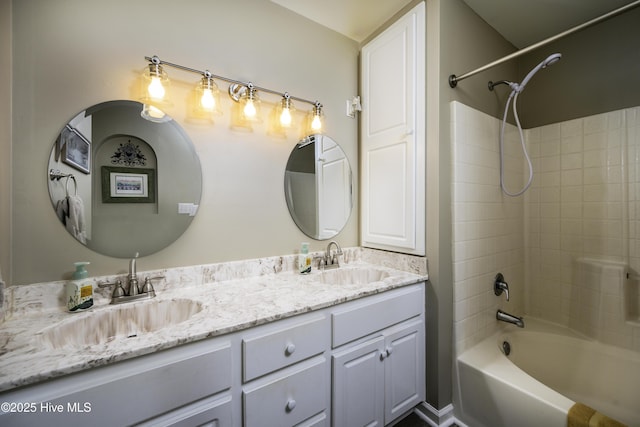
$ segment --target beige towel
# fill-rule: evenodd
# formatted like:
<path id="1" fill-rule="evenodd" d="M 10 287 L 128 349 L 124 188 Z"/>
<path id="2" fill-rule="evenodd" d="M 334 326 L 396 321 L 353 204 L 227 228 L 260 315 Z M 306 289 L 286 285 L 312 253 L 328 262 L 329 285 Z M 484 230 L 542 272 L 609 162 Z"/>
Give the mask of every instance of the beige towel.
<path id="1" fill-rule="evenodd" d="M 567 427 L 627 427 L 627 426 L 598 412 L 594 409 L 581 403 L 576 403 L 569 409 L 567 420 Z"/>
<path id="2" fill-rule="evenodd" d="M 64 224 L 69 233 L 82 243 L 86 245 L 86 226 L 84 216 L 84 204 L 80 196 L 74 195 L 76 196 L 68 196 L 57 202 L 56 211 L 59 218 Z"/>

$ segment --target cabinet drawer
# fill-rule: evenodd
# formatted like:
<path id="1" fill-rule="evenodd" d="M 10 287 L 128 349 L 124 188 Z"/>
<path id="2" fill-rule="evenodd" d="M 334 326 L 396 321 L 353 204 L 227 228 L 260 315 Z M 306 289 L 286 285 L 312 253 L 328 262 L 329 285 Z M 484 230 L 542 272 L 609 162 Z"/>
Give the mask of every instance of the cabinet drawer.
<path id="1" fill-rule="evenodd" d="M 231 396 L 227 395 L 219 398 L 208 398 L 186 406 L 145 422 L 136 425 L 136 427 L 187 427 L 218 426 L 223 427 L 232 425 L 232 417 Z"/>
<path id="2" fill-rule="evenodd" d="M 421 314 L 424 306 L 424 293 L 422 283 L 405 287 L 368 298 L 364 301 L 353 304 L 334 310 L 332 314 L 332 344 L 334 348 L 388 327 Z"/>
<path id="3" fill-rule="evenodd" d="M 244 427 L 272 427 L 293 426 L 326 410 L 328 406 L 326 389 L 327 373 L 327 361 L 324 357 L 320 357 L 315 360 L 301 363 L 299 369 L 290 370 L 259 385 L 246 387 L 243 393 L 244 405 Z"/>
<path id="4" fill-rule="evenodd" d="M 253 333 L 243 338 L 243 380 L 246 382 L 321 353 L 328 347 L 329 337 L 329 319 L 323 314 L 306 315 L 303 319 L 274 324 L 259 328 L 257 333 Z"/>
<path id="5" fill-rule="evenodd" d="M 2 396 L 3 400 L 21 402 L 47 402 L 67 408 L 67 404 L 79 402 L 81 410 L 84 401 L 91 405 L 89 412 L 66 411 L 53 416 L 45 411 L 28 414 L 15 413 L 0 417 L 0 425 L 23 426 L 45 425 L 52 426 L 90 425 L 96 427 L 102 426 L 131 425 L 220 392 L 231 387 L 231 345 L 228 341 L 206 340 L 83 372 L 33 386 L 20 389 Z"/>

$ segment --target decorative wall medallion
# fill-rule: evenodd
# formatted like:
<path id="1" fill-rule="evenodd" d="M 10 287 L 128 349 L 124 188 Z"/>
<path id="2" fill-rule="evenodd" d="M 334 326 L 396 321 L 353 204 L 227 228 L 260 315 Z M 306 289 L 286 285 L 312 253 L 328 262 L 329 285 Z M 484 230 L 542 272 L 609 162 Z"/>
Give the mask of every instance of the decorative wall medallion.
<path id="1" fill-rule="evenodd" d="M 139 146 L 131 142 L 129 139 L 128 142 L 120 145 L 116 151 L 111 157 L 111 163 L 113 164 L 129 166 L 142 166 L 146 165 L 147 160 L 144 154 L 140 150 Z"/>

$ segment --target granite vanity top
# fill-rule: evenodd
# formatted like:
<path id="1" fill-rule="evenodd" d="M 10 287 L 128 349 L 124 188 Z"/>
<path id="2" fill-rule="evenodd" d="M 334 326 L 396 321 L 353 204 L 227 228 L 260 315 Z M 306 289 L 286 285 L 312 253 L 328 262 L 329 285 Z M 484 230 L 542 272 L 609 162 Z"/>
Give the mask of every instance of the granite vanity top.
<path id="1" fill-rule="evenodd" d="M 316 270 L 308 275 L 295 274 L 280 257 L 273 265 L 280 265 L 282 272 L 262 260 L 257 261 L 260 274 L 247 277 L 234 278 L 234 273 L 220 274 L 229 267 L 218 267 L 202 275 L 201 283 L 185 280 L 184 272 L 179 271 L 165 275 L 165 279 L 156 287 L 157 295 L 154 301 L 186 299 L 197 301 L 203 308 L 186 321 L 131 338 L 120 338 L 104 343 L 82 347 L 53 348 L 43 340 L 43 332 L 60 322 L 120 306 L 109 305 L 108 291 L 102 296 L 96 295 L 94 308 L 80 313 L 70 313 L 59 307 L 19 312 L 0 325 L 0 392 L 150 353 L 184 344 L 241 330 L 299 314 L 332 306 L 337 304 L 426 280 L 426 260 L 423 268 L 409 268 L 393 263 L 371 263 L 357 259 L 339 268 L 368 268 L 387 271 L 388 276 L 376 282 L 354 285 L 342 285 L 322 283 L 322 273 Z M 390 264 L 405 270 L 391 269 Z M 175 287 L 174 282 L 183 282 Z M 125 304 L 139 304 L 134 301 Z"/>

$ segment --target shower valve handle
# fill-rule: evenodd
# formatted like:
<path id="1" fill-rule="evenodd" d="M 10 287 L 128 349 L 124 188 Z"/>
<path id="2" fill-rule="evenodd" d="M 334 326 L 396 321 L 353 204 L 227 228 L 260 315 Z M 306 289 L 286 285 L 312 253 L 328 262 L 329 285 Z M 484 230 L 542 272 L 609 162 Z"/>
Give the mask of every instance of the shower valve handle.
<path id="1" fill-rule="evenodd" d="M 498 273 L 495 278 L 494 285 L 494 295 L 499 296 L 504 292 L 506 296 L 506 300 L 509 301 L 509 288 L 507 283 L 505 282 L 504 277 L 501 273 Z"/>

